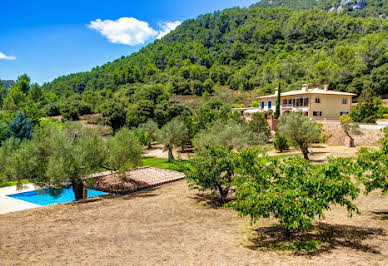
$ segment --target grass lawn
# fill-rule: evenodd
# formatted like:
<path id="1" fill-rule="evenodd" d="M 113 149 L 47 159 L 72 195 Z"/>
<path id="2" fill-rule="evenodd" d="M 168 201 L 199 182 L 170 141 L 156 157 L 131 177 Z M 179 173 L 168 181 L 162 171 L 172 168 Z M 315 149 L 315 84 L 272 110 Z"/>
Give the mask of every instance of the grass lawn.
<path id="1" fill-rule="evenodd" d="M 168 159 L 157 158 L 149 157 L 144 157 L 143 160 L 143 166 L 148 166 L 163 169 L 174 170 L 175 168 L 174 164 L 168 162 Z"/>

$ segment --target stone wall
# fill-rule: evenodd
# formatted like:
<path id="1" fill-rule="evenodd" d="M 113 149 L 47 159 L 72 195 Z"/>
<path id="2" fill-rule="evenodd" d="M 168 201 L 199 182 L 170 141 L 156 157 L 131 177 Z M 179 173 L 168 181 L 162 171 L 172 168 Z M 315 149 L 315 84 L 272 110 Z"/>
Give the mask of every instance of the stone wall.
<path id="1" fill-rule="evenodd" d="M 349 138 L 345 134 L 343 130 L 339 121 L 335 120 L 329 121 L 317 121 L 322 124 L 325 132 L 329 137 L 326 144 L 337 145 L 349 145 Z M 357 146 L 373 146 L 378 145 L 378 142 L 382 136 L 382 131 L 381 129 L 370 127 L 372 128 L 362 128 L 360 129 L 363 134 L 359 136 L 354 136 L 355 144 Z"/>

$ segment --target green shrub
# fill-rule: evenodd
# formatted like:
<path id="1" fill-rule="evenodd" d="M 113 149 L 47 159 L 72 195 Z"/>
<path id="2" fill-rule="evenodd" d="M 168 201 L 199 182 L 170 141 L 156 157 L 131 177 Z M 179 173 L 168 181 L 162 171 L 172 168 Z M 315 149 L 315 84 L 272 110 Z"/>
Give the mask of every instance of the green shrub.
<path id="1" fill-rule="evenodd" d="M 80 115 L 78 111 L 75 107 L 71 106 L 64 106 L 61 111 L 62 117 L 64 121 L 75 121 L 79 120 L 79 117 Z"/>
<path id="2" fill-rule="evenodd" d="M 273 144 L 275 149 L 282 153 L 284 151 L 289 149 L 288 141 L 286 137 L 281 136 L 277 136 L 277 137 L 273 139 Z"/>

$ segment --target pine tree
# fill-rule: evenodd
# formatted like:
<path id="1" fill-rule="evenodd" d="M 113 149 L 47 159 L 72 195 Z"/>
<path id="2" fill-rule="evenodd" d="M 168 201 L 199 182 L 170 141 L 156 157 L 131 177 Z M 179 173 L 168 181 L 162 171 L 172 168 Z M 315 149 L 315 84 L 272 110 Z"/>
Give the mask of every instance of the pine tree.
<path id="1" fill-rule="evenodd" d="M 18 112 L 14 119 L 13 120 L 9 125 L 9 129 L 11 136 L 12 136 L 21 140 L 26 139 L 31 139 L 32 135 L 32 122 L 25 116 L 23 112 Z"/>

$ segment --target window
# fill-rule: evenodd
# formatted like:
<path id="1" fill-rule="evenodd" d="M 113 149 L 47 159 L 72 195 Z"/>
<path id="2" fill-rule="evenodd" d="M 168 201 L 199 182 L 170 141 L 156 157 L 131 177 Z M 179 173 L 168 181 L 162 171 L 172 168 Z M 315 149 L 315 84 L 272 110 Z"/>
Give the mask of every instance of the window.
<path id="1" fill-rule="evenodd" d="M 340 117 L 341 116 L 345 114 L 349 114 L 348 113 L 347 111 L 341 111 L 340 113 Z"/>
<path id="2" fill-rule="evenodd" d="M 319 103 L 321 103 L 321 99 L 318 97 L 315 98 L 315 103 L 321 104 Z"/>
<path id="3" fill-rule="evenodd" d="M 283 101 L 283 105 L 287 105 L 288 103 L 287 99 L 284 99 Z"/>
<path id="4" fill-rule="evenodd" d="M 316 117 L 321 117 L 322 115 L 322 111 L 313 111 L 313 116 Z"/>
<path id="5" fill-rule="evenodd" d="M 272 107 L 272 101 L 268 101 L 268 109 L 271 109 Z"/>
<path id="6" fill-rule="evenodd" d="M 264 101 L 261 101 L 261 109 L 264 109 L 265 103 Z"/>
<path id="7" fill-rule="evenodd" d="M 348 99 L 344 98 L 342 100 L 342 104 L 346 104 L 344 105 L 348 104 Z"/>

